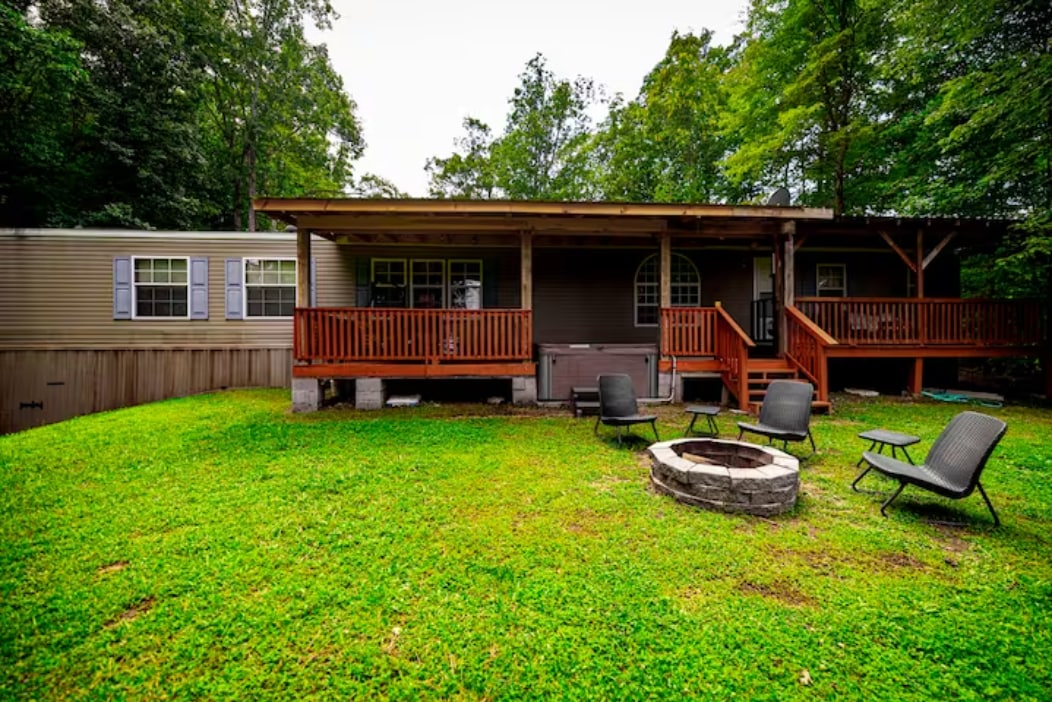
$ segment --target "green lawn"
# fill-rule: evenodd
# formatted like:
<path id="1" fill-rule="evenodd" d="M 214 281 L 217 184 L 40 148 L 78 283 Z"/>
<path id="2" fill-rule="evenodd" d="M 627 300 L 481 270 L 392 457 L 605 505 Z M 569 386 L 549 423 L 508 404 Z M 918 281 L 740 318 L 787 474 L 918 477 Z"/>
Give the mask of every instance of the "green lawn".
<path id="1" fill-rule="evenodd" d="M 0 699 L 590 698 L 599 699 L 685 698 L 1048 699 L 1052 684 L 1052 411 L 1011 407 L 986 411 L 1006 419 L 1010 427 L 983 479 L 1004 526 L 994 529 L 979 495 L 953 503 L 910 488 L 882 519 L 879 494 L 851 492 L 862 429 L 883 426 L 923 436 L 913 455 L 921 459 L 940 429 L 962 407 L 938 403 L 837 399 L 837 413 L 813 420 L 820 453 L 803 467 L 800 500 L 795 512 L 770 520 L 697 511 L 650 491 L 642 441 L 627 450 L 592 435 L 592 422 L 553 412 L 470 406 L 290 416 L 286 392 L 240 391 L 178 400 L 97 415 L 0 439 Z M 663 437 L 680 434 L 687 423 L 680 407 L 661 408 Z M 893 483 L 868 476 L 862 485 L 886 491 Z M 964 528 L 939 522 L 966 519 Z"/>

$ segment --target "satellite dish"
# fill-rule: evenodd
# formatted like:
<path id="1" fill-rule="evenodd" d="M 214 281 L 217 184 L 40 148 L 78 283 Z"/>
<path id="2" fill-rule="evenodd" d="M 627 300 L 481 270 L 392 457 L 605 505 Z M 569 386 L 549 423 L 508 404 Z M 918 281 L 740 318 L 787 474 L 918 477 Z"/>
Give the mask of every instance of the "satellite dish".
<path id="1" fill-rule="evenodd" d="M 777 207 L 786 207 L 790 205 L 790 195 L 788 190 L 783 187 L 779 187 L 769 196 L 766 202 L 766 206 Z"/>

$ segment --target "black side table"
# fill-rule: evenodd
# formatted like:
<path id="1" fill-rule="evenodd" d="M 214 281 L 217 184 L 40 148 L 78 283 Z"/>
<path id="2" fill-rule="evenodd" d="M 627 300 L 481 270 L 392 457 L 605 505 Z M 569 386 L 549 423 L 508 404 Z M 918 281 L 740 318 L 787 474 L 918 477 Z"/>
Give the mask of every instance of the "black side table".
<path id="1" fill-rule="evenodd" d="M 719 432 L 718 427 L 715 421 L 715 417 L 720 413 L 720 406 L 688 406 L 684 411 L 693 415 L 685 434 L 690 434 L 695 431 L 694 426 L 696 421 L 699 416 L 705 416 L 708 424 L 708 429 L 704 435 L 715 437 L 719 437 Z"/>
<path id="2" fill-rule="evenodd" d="M 897 459 L 897 450 L 901 449 L 906 459 L 910 464 L 914 463 L 907 450 L 908 446 L 918 443 L 920 439 L 915 436 L 882 429 L 873 429 L 858 434 L 859 438 L 871 441 L 868 451 L 873 451 L 875 447 L 877 453 L 882 453 L 885 446 L 890 446 L 892 450 L 892 457 Z M 856 477 L 852 484 L 852 488 L 857 491 L 857 483 L 871 470 L 871 466 L 867 466 L 865 470 Z M 864 459 L 860 458 L 855 467 L 861 467 Z"/>

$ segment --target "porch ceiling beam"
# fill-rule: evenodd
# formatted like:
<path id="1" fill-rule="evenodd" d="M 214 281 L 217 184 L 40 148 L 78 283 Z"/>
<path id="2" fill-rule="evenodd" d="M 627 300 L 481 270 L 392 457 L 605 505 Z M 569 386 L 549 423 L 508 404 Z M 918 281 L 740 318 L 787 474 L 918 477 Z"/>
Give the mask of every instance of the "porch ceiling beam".
<path id="1" fill-rule="evenodd" d="M 922 268 L 926 270 L 929 265 L 958 234 L 954 231 L 947 234 L 924 258 L 922 264 Z"/>
<path id="2" fill-rule="evenodd" d="M 898 246 L 886 231 L 880 230 L 878 233 L 891 248 L 914 273 L 917 273 L 917 266 L 915 262 L 911 260 L 902 248 Z"/>

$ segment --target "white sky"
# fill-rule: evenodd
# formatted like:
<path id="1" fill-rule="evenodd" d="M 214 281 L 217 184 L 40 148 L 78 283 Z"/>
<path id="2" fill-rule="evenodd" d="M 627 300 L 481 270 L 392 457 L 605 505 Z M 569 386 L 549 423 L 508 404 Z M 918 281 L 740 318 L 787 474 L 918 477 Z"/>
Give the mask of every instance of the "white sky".
<path id="1" fill-rule="evenodd" d="M 426 158 L 452 154 L 455 138 L 463 135 L 462 122 L 467 115 L 480 118 L 497 134 L 502 131 L 511 95 L 528 60 L 540 51 L 548 59 L 548 66 L 559 78 L 589 77 L 605 87 L 609 95 L 619 92 L 634 98 L 646 74 L 662 58 L 673 30 L 696 31 L 706 28 L 715 32 L 715 43 L 726 44 L 740 31 L 747 0 L 533 0 L 515 3 L 502 0 L 332 0 L 340 18 L 331 30 L 311 38 L 327 43 L 334 68 L 342 75 L 348 92 L 356 102 L 367 145 L 364 156 L 356 165 L 356 174 L 376 173 L 414 197 L 427 195 Z"/>

